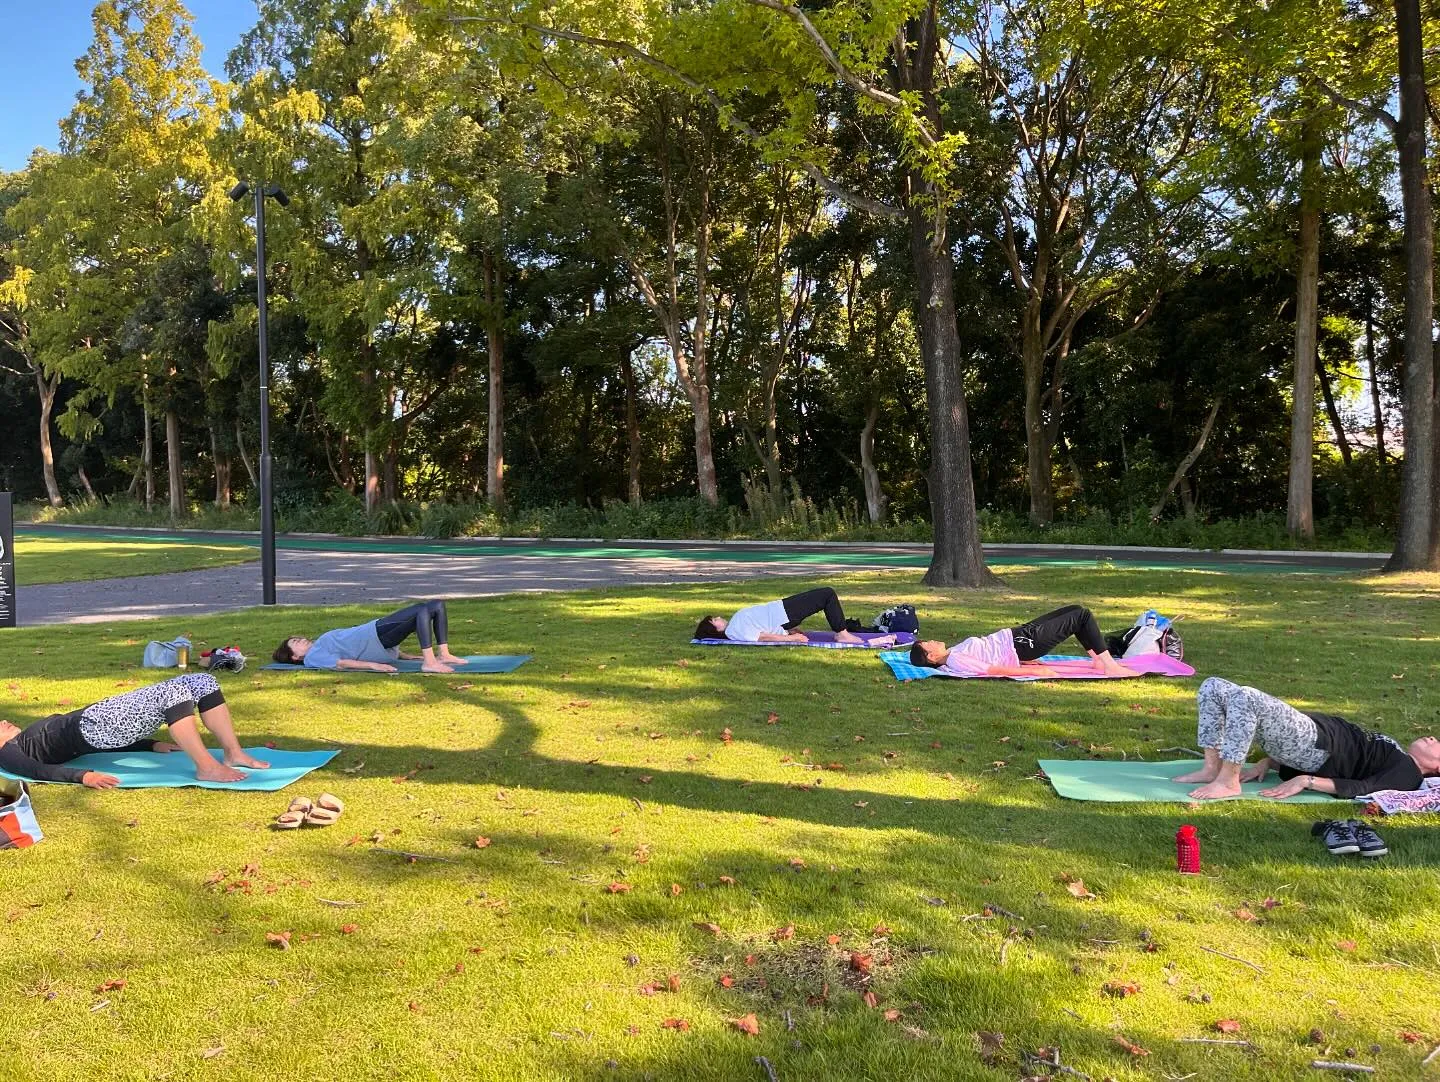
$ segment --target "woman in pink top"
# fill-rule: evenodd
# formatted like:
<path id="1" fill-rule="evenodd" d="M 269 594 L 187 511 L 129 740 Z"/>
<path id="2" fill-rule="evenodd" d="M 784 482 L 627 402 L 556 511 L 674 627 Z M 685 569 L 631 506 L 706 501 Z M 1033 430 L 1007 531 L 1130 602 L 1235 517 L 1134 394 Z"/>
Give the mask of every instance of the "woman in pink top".
<path id="1" fill-rule="evenodd" d="M 1016 627 L 1002 629 L 985 636 L 971 637 L 951 648 L 936 640 L 917 642 L 911 649 L 910 660 L 913 665 L 946 669 L 957 674 L 973 676 L 1059 676 L 1054 669 L 1032 663 L 1066 639 L 1074 636 L 1087 651 L 1096 670 L 1108 676 L 1132 676 L 1136 674 L 1112 658 L 1093 615 L 1088 608 L 1072 604 L 1055 610 Z"/>

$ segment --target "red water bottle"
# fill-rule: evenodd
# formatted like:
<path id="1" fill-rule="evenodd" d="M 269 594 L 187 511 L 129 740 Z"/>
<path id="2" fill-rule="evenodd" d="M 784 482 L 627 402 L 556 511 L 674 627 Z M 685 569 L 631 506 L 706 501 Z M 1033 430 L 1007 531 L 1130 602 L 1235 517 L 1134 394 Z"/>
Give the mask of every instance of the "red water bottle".
<path id="1" fill-rule="evenodd" d="M 1176 835 L 1177 871 L 1186 874 L 1198 874 L 1200 870 L 1200 845 L 1194 825 L 1181 825 Z"/>

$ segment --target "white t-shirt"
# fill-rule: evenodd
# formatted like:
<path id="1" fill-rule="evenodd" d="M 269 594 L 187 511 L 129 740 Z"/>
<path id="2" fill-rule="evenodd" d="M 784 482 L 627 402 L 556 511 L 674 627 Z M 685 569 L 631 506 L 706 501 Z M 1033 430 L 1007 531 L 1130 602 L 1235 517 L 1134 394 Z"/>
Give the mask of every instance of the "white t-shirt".
<path id="1" fill-rule="evenodd" d="M 782 600 L 776 600 L 768 603 L 746 607 L 739 610 L 730 618 L 724 633 L 726 638 L 736 641 L 759 642 L 761 633 L 786 634 L 785 625 L 789 619 Z"/>
<path id="2" fill-rule="evenodd" d="M 983 637 L 971 637 L 951 648 L 942 668 L 959 674 L 972 676 L 985 675 L 991 667 L 1014 667 L 1019 665 L 1012 629 L 1005 628 Z"/>

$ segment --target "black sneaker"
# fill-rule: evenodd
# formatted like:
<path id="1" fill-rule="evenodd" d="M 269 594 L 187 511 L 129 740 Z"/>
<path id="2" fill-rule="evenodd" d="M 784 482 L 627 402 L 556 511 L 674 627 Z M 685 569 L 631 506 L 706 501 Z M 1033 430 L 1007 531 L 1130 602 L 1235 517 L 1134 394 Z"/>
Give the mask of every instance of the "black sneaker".
<path id="1" fill-rule="evenodd" d="M 1312 835 L 1319 835 L 1323 843 L 1332 855 L 1345 855 L 1359 853 L 1361 849 L 1354 827 L 1348 821 L 1324 820 L 1315 823 L 1312 827 Z"/>
<path id="2" fill-rule="evenodd" d="M 1364 857 L 1379 857 L 1388 854 L 1388 847 L 1381 837 L 1365 822 L 1351 819 L 1347 822 L 1353 832 L 1353 836 L 1358 846 L 1359 853 Z"/>

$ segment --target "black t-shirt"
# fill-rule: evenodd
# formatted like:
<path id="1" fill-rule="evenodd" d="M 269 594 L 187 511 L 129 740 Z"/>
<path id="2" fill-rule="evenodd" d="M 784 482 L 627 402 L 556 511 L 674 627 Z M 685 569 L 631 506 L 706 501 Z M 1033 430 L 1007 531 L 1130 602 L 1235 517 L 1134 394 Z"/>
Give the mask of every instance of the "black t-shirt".
<path id="1" fill-rule="evenodd" d="M 86 741 L 79 728 L 83 709 L 47 717 L 26 728 L 14 738 L 0 747 L 0 769 L 22 777 L 43 781 L 80 783 L 85 774 L 84 770 L 61 765 L 80 756 L 97 750 Z M 122 750 L 152 750 L 153 740 L 142 740 Z"/>
<path id="2" fill-rule="evenodd" d="M 1277 770 L 1282 780 L 1305 774 L 1332 779 L 1337 797 L 1352 798 L 1383 790 L 1411 791 L 1422 787 L 1424 776 L 1412 757 L 1387 736 L 1364 729 L 1337 716 L 1305 712 L 1316 723 L 1319 746 L 1330 752 L 1322 767 L 1312 771 L 1300 771 L 1277 763 Z"/>

